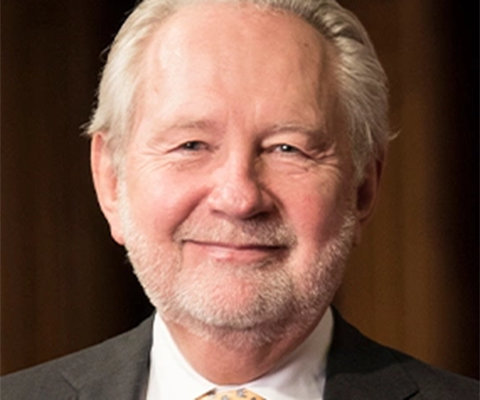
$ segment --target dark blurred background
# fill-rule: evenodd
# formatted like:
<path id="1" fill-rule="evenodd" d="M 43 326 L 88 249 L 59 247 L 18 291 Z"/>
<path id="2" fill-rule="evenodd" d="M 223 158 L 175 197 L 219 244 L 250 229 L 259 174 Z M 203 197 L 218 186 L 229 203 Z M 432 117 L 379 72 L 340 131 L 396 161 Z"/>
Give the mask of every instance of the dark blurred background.
<path id="1" fill-rule="evenodd" d="M 1 369 L 2 375 L 86 347 L 134 326 L 152 311 L 126 262 L 123 249 L 114 244 L 96 202 L 89 172 L 89 142 L 80 136 L 81 126 L 88 120 L 107 46 L 134 4 L 133 0 L 3 0 L 1 14 L 1 101 Z M 401 132 L 391 148 L 376 217 L 365 234 L 363 244 L 354 253 L 344 286 L 335 302 L 345 316 L 369 335 L 383 343 L 394 346 L 435 365 L 478 378 L 479 339 L 478 252 L 478 4 L 447 0 L 373 0 L 361 1 L 346 0 L 340 3 L 354 11 L 367 27 L 391 81 L 392 127 Z"/>

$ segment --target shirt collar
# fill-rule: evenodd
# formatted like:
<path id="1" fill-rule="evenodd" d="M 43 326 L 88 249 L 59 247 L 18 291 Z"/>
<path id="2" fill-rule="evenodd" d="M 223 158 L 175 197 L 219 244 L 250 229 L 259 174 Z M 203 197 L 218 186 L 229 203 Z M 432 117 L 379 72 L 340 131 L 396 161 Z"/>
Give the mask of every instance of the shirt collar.
<path id="1" fill-rule="evenodd" d="M 227 390 L 245 387 L 268 399 L 279 400 L 289 400 L 322 399 L 325 382 L 326 360 L 332 337 L 333 327 L 333 317 L 330 307 L 317 326 L 301 345 L 270 372 L 256 380 L 237 386 L 219 387 L 203 377 L 194 370 L 180 352 L 161 317 L 156 313 L 153 328 L 153 343 L 151 351 L 151 365 L 147 396 L 147 400 L 161 400 L 174 398 L 180 400 L 191 400 L 215 388 L 219 390 Z"/>

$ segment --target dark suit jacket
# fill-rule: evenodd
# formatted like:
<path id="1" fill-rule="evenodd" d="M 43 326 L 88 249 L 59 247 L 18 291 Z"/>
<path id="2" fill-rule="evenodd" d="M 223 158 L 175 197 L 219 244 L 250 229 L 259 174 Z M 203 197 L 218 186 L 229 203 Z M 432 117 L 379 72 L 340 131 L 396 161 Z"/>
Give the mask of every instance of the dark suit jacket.
<path id="1" fill-rule="evenodd" d="M 4 377 L 1 382 L 1 399 L 6 400 L 65 400 L 70 399 L 117 400 L 144 399 L 149 369 L 149 355 L 152 338 L 152 322 L 153 318 L 149 318 L 138 327 L 124 334 L 93 347 L 42 365 Z M 327 363 L 327 379 L 325 389 L 325 400 L 352 399 L 404 400 L 408 399 L 423 400 L 471 400 L 479 398 L 479 389 L 476 381 L 433 368 L 404 354 L 380 345 L 368 339 L 347 323 L 335 312 L 335 332 Z"/>

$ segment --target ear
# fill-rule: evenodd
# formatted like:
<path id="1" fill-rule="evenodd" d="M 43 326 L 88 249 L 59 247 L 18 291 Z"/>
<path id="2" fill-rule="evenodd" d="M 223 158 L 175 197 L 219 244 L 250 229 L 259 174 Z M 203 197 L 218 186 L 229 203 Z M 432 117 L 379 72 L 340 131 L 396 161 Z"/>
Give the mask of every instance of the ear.
<path id="1" fill-rule="evenodd" d="M 99 132 L 94 134 L 91 143 L 91 165 L 94 185 L 100 207 L 110 226 L 111 235 L 117 243 L 123 245 L 124 241 L 123 232 L 120 218 L 119 209 L 118 194 L 117 190 L 118 186 L 118 179 L 117 172 L 114 167 L 113 158 L 110 149 L 105 140 L 104 133 Z"/>
<path id="2" fill-rule="evenodd" d="M 354 235 L 354 245 L 358 245 L 361 240 L 361 235 L 363 228 L 371 218 L 375 205 L 384 164 L 383 156 L 382 159 L 373 159 L 365 166 L 363 178 L 356 190 L 356 225 Z"/>

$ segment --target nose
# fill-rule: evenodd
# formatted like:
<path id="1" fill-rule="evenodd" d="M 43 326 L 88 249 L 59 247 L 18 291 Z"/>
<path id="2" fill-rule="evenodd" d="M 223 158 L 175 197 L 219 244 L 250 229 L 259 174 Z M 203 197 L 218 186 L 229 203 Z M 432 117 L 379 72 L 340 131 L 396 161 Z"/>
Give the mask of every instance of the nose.
<path id="1" fill-rule="evenodd" d="M 266 188 L 262 178 L 261 165 L 256 165 L 254 160 L 249 160 L 245 157 L 241 158 L 230 155 L 227 160 L 214 171 L 212 175 L 213 184 L 209 194 L 208 203 L 210 210 L 213 212 L 222 214 L 230 218 L 243 219 L 248 219 L 258 215 L 270 212 L 273 208 L 273 198 Z"/>

